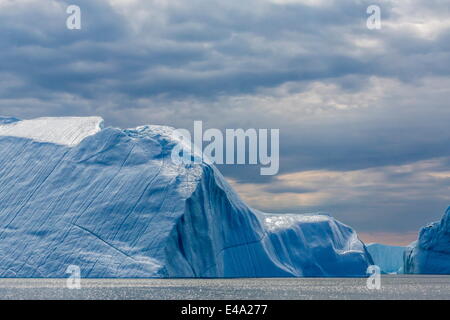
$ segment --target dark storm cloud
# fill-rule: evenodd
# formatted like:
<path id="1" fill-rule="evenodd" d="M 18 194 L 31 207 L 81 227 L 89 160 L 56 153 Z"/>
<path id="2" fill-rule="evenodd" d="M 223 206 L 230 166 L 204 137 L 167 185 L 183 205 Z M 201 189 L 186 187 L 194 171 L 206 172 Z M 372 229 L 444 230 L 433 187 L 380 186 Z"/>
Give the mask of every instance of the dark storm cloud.
<path id="1" fill-rule="evenodd" d="M 308 6 L 300 4 L 277 5 L 262 1 L 250 1 L 244 5 L 236 1 L 205 1 L 181 2 L 174 6 L 158 7 L 161 21 L 144 20 L 136 31 L 132 26 L 133 16 L 124 16 L 115 11 L 106 1 L 78 1 L 73 2 L 82 8 L 82 31 L 72 31 L 65 28 L 67 2 L 46 1 L 54 4 L 47 7 L 38 2 L 1 11 L 2 49 L 0 68 L 5 71 L 19 73 L 26 79 L 27 85 L 40 90 L 67 92 L 89 98 L 114 91 L 131 100 L 141 97 L 162 95 L 183 97 L 212 98 L 220 94 L 254 93 L 260 87 L 273 87 L 291 81 L 307 81 L 339 77 L 350 74 L 363 76 L 374 75 L 386 75 L 405 79 L 416 78 L 433 72 L 449 74 L 448 52 L 439 51 L 447 37 L 432 42 L 407 34 L 377 34 L 372 36 L 396 47 L 390 54 L 376 55 L 367 50 L 358 55 L 350 55 L 353 45 L 347 36 L 349 31 L 354 36 L 370 34 L 365 25 L 367 3 L 363 1 L 342 1 L 330 6 Z M 411 48 L 428 48 L 442 55 L 415 57 L 423 52 L 411 52 Z M 291 53 L 289 42 L 296 45 L 303 52 Z M 148 6 L 142 5 L 141 10 L 156 10 L 150 1 Z M 389 20 L 390 12 L 386 3 L 383 17 Z"/>

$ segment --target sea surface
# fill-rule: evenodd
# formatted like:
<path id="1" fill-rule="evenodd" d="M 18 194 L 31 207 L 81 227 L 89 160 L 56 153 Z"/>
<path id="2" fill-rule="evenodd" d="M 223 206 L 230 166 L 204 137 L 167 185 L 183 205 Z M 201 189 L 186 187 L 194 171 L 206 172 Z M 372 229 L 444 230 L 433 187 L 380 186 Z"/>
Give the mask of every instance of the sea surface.
<path id="1" fill-rule="evenodd" d="M 212 299 L 216 300 L 225 299 L 235 300 L 250 299 L 256 300 L 275 299 L 439 299 L 450 300 L 450 276 L 438 276 L 386 275 L 381 277 L 381 288 L 377 290 L 369 290 L 366 285 L 366 278 L 281 278 L 259 279 L 81 279 L 80 289 L 68 289 L 67 284 L 67 279 L 0 279 L 0 299 L 168 299 Z"/>

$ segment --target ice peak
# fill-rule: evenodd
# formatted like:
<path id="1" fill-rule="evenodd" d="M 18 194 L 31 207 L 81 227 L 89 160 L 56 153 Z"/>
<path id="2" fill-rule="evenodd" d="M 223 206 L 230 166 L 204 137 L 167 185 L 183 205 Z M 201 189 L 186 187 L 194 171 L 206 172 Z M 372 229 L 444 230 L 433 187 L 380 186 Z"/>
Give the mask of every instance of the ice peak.
<path id="1" fill-rule="evenodd" d="M 95 134 L 101 130 L 103 121 L 102 117 L 44 117 L 29 120 L 25 120 L 7 123 L 0 123 L 0 136 L 11 136 L 31 139 L 40 142 L 46 142 L 63 145 L 71 147 L 78 145 L 81 141 L 87 137 Z"/>

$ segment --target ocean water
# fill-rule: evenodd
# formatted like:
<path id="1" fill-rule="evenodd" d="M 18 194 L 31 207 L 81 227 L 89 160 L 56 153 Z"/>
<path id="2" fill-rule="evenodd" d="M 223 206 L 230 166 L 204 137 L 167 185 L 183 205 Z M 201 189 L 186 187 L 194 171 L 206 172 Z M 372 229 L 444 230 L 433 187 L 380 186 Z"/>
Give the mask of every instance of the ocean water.
<path id="1" fill-rule="evenodd" d="M 417 299 L 443 299 L 450 300 L 450 276 L 425 276 L 387 275 L 381 277 L 381 290 L 369 290 L 366 285 L 366 279 L 360 278 L 288 278 L 254 279 L 81 279 L 81 289 L 67 289 L 67 279 L 0 279 L 0 299 L 168 299 L 212 299 L 216 300 L 225 299 L 252 299 L 256 300 L 273 299 Z"/>

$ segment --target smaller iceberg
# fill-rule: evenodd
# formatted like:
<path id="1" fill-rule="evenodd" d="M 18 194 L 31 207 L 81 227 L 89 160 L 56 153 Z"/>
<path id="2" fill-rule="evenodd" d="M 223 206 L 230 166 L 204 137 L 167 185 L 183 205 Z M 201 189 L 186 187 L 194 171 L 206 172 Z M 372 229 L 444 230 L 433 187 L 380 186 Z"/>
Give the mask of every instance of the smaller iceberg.
<path id="1" fill-rule="evenodd" d="M 404 267 L 405 273 L 414 274 L 450 274 L 450 207 L 449 207 L 441 220 L 442 221 L 432 223 L 420 230 L 418 240 L 409 245 L 406 250 L 404 256 Z"/>
<path id="2" fill-rule="evenodd" d="M 384 273 L 403 273 L 403 255 L 406 248 L 402 246 L 395 246 L 387 245 L 376 243 L 371 243 L 366 246 L 375 264 L 380 267 L 381 271 Z"/>

